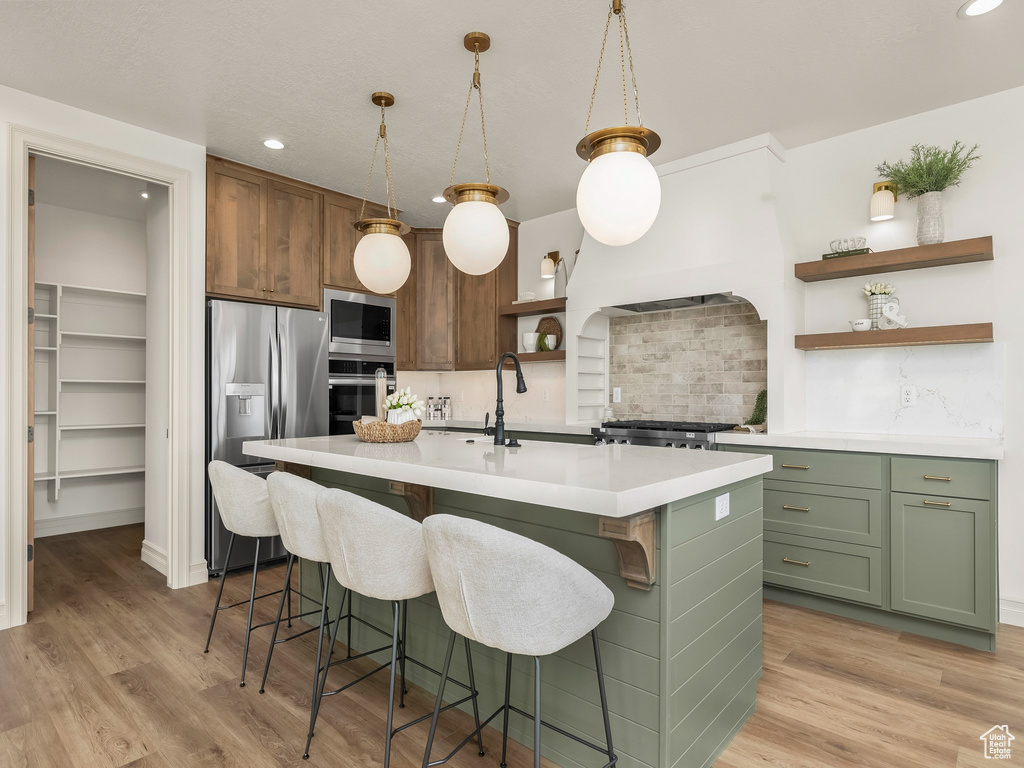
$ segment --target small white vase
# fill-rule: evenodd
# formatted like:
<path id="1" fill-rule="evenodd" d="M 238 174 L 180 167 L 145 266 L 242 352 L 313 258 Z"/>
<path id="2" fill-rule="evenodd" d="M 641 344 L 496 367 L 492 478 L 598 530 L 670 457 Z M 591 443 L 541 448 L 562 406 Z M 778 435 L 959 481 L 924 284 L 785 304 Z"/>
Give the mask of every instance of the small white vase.
<path id="1" fill-rule="evenodd" d="M 942 197 L 942 192 L 937 191 L 924 193 L 918 197 L 917 241 L 919 245 L 936 244 L 944 241 L 944 227 Z"/>
<path id="2" fill-rule="evenodd" d="M 413 410 L 406 410 L 392 409 L 387 411 L 387 422 L 391 424 L 398 425 L 418 419 Z"/>

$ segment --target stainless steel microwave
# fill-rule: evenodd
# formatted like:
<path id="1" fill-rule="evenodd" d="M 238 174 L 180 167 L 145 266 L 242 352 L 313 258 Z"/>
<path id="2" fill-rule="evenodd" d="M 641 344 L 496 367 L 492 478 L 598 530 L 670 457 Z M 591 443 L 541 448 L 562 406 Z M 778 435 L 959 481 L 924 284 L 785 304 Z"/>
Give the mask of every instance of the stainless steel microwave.
<path id="1" fill-rule="evenodd" d="M 394 324 L 396 309 L 396 300 L 388 297 L 326 289 L 324 293 L 324 310 L 329 316 L 330 330 L 329 351 L 331 355 L 344 355 L 390 357 L 395 357 L 394 334 Z"/>

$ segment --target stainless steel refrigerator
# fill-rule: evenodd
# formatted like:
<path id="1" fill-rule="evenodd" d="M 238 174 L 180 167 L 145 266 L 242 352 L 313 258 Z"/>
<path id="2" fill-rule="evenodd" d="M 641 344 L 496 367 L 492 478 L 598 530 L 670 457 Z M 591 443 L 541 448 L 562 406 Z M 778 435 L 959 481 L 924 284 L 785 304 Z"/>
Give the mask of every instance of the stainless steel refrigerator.
<path id="1" fill-rule="evenodd" d="M 326 313 L 230 301 L 210 300 L 207 306 L 206 362 L 207 366 L 207 462 L 219 459 L 263 477 L 274 471 L 272 462 L 242 454 L 242 444 L 248 440 L 291 438 L 329 434 L 328 371 L 329 324 Z M 230 563 L 225 563 L 229 533 L 223 525 L 207 478 L 206 495 L 206 555 L 209 573 L 216 576 L 224 570 L 252 566 L 255 555 L 255 540 L 236 537 Z M 260 562 L 285 556 L 280 540 L 275 538 L 268 547 L 265 539 L 260 550 Z"/>

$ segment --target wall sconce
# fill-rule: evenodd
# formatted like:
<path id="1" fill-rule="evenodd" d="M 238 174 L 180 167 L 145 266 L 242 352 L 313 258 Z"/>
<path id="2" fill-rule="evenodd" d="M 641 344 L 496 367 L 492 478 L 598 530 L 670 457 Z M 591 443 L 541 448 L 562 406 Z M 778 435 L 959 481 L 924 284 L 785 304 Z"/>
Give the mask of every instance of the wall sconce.
<path id="1" fill-rule="evenodd" d="M 895 203 L 897 199 L 897 187 L 890 182 L 878 182 L 873 185 L 873 193 L 870 203 L 870 221 L 882 221 L 894 219 Z"/>
<path id="2" fill-rule="evenodd" d="M 549 252 L 542 260 L 541 267 L 541 277 L 547 279 L 554 279 L 558 266 L 563 264 L 563 260 L 559 257 L 559 251 Z"/>

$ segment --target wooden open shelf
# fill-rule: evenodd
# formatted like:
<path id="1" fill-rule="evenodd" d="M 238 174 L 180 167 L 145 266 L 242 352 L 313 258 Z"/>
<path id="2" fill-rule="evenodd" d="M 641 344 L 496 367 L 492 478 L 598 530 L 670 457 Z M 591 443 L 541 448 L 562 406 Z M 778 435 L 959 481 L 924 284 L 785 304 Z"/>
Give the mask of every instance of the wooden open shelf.
<path id="1" fill-rule="evenodd" d="M 993 323 L 988 323 L 970 324 L 856 332 L 846 332 L 800 335 L 795 337 L 795 347 L 803 351 L 912 346 L 975 343 L 987 343 L 993 341 Z"/>
<path id="2" fill-rule="evenodd" d="M 524 353 L 516 353 L 522 363 L 533 362 L 566 361 L 566 350 L 551 351 Z M 511 361 L 506 361 L 506 365 L 512 365 Z"/>
<path id="3" fill-rule="evenodd" d="M 980 237 L 931 245 L 920 246 L 831 259 L 799 263 L 795 265 L 795 276 L 806 283 L 843 278 L 993 260 L 993 240 L 991 236 Z"/>
<path id="4" fill-rule="evenodd" d="M 547 314 L 566 311 L 566 297 L 538 300 L 513 304 L 502 305 L 499 310 L 499 315 L 509 317 L 521 317 Z"/>

